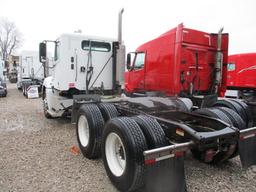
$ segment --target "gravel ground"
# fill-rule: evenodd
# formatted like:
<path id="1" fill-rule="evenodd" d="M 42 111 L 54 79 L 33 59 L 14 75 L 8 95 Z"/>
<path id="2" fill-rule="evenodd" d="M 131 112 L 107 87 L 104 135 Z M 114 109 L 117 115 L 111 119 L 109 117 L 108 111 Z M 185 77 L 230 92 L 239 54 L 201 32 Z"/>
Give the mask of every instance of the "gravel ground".
<path id="1" fill-rule="evenodd" d="M 0 192 L 15 191 L 59 191 L 63 192 L 68 191 L 82 191 L 87 192 L 102 191 L 115 192 L 116 190 L 110 182 L 106 174 L 101 160 L 87 160 L 80 154 L 75 154 L 71 152 L 71 147 L 77 145 L 74 125 L 70 125 L 70 120 L 66 119 L 55 119 L 49 120 L 44 118 L 41 99 L 25 99 L 20 91 L 18 91 L 15 84 L 8 84 L 8 96 L 5 98 L 0 98 Z M 247 170 L 243 170 L 238 157 L 220 166 L 212 166 L 201 163 L 193 159 L 191 154 L 187 154 L 185 163 L 188 191 L 198 192 L 217 192 L 215 191 L 235 192 L 256 191 L 256 165 Z"/>

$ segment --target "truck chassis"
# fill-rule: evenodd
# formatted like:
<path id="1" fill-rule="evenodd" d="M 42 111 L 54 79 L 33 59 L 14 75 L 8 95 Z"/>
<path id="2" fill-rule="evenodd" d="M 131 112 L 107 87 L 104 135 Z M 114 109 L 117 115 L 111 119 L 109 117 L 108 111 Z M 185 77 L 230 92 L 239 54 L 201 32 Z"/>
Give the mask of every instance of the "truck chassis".
<path id="1" fill-rule="evenodd" d="M 248 167 L 256 163 L 256 127 L 247 128 L 248 126 L 240 124 L 239 128 L 232 126 L 238 122 L 231 118 L 227 118 L 227 112 L 223 112 L 219 106 L 204 109 L 209 112 L 205 114 L 199 111 L 203 109 L 192 111 L 190 103 L 178 98 L 168 98 L 150 97 L 101 100 L 100 96 L 92 95 L 80 95 L 74 97 L 72 113 L 72 122 L 76 124 L 76 128 L 78 143 L 81 151 L 86 158 L 93 159 L 102 156 L 106 171 L 112 183 L 121 191 L 130 191 L 142 189 L 144 191 L 186 191 L 186 186 L 184 168 L 184 160 L 185 152 L 190 150 L 196 159 L 200 160 L 206 163 L 218 164 L 239 155 L 243 167 Z M 218 116 L 210 115 L 208 114 L 217 114 Z"/>

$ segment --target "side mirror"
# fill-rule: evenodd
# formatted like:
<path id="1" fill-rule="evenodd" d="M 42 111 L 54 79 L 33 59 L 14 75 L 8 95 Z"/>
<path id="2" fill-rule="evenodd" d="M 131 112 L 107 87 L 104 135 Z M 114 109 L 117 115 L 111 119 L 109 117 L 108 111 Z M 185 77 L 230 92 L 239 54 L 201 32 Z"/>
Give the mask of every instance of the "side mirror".
<path id="1" fill-rule="evenodd" d="M 42 63 L 46 61 L 46 43 L 40 43 L 39 46 L 39 61 Z"/>
<path id="2" fill-rule="evenodd" d="M 131 68 L 131 54 L 129 54 L 131 53 L 127 54 L 127 63 L 126 64 L 127 70 L 130 70 Z"/>

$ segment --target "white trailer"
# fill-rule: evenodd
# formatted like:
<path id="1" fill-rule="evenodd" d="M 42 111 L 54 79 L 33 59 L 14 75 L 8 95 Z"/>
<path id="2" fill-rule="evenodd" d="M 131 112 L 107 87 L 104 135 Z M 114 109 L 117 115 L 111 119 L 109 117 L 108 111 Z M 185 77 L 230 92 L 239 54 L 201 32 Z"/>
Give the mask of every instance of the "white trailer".
<path id="1" fill-rule="evenodd" d="M 40 62 L 39 59 L 39 55 L 38 51 L 22 51 L 20 55 L 20 64 L 18 70 L 18 78 L 17 85 L 18 89 L 22 89 L 24 95 L 27 96 L 27 91 L 29 88 L 29 86 L 37 86 L 40 93 L 40 91 L 43 83 L 44 75 L 44 70 L 43 66 Z"/>

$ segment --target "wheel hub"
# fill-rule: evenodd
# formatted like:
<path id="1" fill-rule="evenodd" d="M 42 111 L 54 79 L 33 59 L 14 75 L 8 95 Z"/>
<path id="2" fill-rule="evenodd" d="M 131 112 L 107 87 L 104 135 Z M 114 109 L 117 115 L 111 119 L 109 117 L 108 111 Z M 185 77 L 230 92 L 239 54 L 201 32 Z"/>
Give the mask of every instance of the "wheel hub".
<path id="1" fill-rule="evenodd" d="M 79 140 L 82 146 L 85 147 L 88 145 L 89 141 L 89 127 L 87 119 L 84 115 L 82 115 L 79 117 L 78 124 L 78 134 Z"/>
<path id="2" fill-rule="evenodd" d="M 120 137 L 115 133 L 110 133 L 107 137 L 105 145 L 105 153 L 109 169 L 110 169 L 113 174 L 117 176 L 121 176 L 123 174 L 126 167 L 126 154 L 124 146 L 122 141 Z"/>

